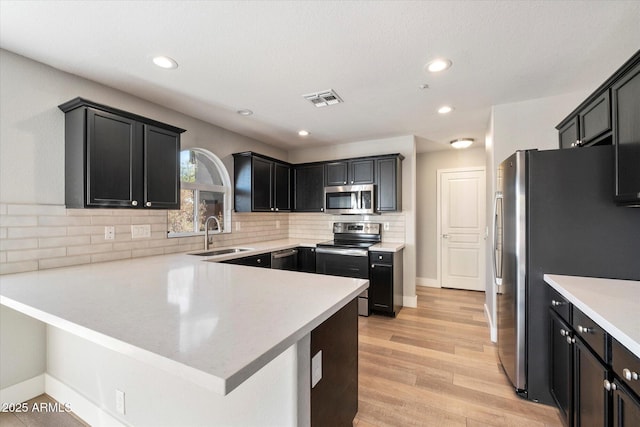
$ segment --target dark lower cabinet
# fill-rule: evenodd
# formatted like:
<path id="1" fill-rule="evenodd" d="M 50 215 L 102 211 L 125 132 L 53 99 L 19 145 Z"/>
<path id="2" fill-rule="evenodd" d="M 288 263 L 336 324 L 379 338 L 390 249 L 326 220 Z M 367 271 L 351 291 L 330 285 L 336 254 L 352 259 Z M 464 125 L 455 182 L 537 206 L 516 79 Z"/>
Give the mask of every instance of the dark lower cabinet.
<path id="1" fill-rule="evenodd" d="M 571 329 L 554 311 L 550 310 L 550 322 L 551 336 L 550 343 L 551 361 L 550 391 L 553 398 L 554 399 L 566 426 L 571 426 L 573 417 L 572 415 L 573 409 L 572 405 L 573 399 L 573 353 Z"/>
<path id="2" fill-rule="evenodd" d="M 583 427 L 592 426 L 610 426 L 610 395 L 603 385 L 604 381 L 609 379 L 609 375 L 608 368 L 595 356 L 581 339 L 575 339 L 574 358 L 574 425 Z"/>
<path id="3" fill-rule="evenodd" d="M 617 380 L 613 382 L 613 421 L 613 427 L 635 427 L 640 426 L 640 400 L 633 396 L 635 395 Z"/>
<path id="4" fill-rule="evenodd" d="M 240 265 L 258 267 L 271 268 L 271 253 L 266 253 L 262 254 L 251 256 L 222 261 L 224 263 Z"/>
<path id="5" fill-rule="evenodd" d="M 368 292 L 369 298 L 369 309 L 372 311 L 390 315 L 396 317 L 402 306 L 402 293 L 403 289 L 402 272 L 402 251 L 394 252 L 377 252 L 371 251 L 369 254 L 369 276 L 370 284 Z"/>
<path id="6" fill-rule="evenodd" d="M 314 273 L 316 272 L 316 259 L 315 248 L 309 247 L 297 247 L 298 253 L 298 259 L 297 257 L 298 266 L 297 270 L 301 272 Z"/>
<path id="7" fill-rule="evenodd" d="M 180 134 L 185 130 L 80 98 L 76 98 L 58 107 L 65 113 L 65 203 L 68 208 L 121 208 L 180 209 L 179 191 L 180 187 L 179 172 Z"/>
<path id="8" fill-rule="evenodd" d="M 331 426 L 342 427 L 352 426 L 358 407 L 358 315 L 357 297 L 311 332 L 311 357 L 316 356 L 321 350 L 322 370 L 322 379 L 311 389 L 311 426 L 320 427 Z"/>

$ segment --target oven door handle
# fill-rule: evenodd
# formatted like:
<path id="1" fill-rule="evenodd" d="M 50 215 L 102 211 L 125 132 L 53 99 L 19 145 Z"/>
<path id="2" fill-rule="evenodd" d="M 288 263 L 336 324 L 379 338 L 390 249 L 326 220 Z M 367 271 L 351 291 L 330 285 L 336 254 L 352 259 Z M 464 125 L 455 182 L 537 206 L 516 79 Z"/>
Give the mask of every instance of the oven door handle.
<path id="1" fill-rule="evenodd" d="M 342 248 L 330 248 L 316 247 L 316 254 L 331 254 L 340 255 L 355 256 L 364 257 L 368 256 L 368 250 L 364 249 Z"/>

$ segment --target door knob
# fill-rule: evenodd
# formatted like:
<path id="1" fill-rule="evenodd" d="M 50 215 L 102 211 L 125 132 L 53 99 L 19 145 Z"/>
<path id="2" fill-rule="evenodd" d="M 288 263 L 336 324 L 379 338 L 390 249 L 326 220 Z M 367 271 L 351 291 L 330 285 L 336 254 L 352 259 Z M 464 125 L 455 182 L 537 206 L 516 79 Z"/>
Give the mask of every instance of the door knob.
<path id="1" fill-rule="evenodd" d="M 449 235 L 447 234 L 443 234 L 442 237 L 446 239 L 450 238 L 449 237 Z"/>

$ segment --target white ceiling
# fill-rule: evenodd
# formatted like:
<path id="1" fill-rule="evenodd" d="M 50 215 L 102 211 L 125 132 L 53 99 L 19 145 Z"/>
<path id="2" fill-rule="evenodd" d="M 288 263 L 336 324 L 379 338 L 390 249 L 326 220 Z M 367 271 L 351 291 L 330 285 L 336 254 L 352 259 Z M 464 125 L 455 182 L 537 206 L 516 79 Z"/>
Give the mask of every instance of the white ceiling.
<path id="1" fill-rule="evenodd" d="M 0 47 L 104 84 L 284 149 L 358 141 L 410 134 L 417 135 L 420 151 L 447 147 L 450 140 L 468 135 L 483 142 L 490 114 L 490 106 L 597 87 L 640 47 L 640 1 L 121 1 L 0 1 Z M 300 95 L 332 88 L 346 101 L 336 106 L 316 108 Z M 453 67 L 439 76 L 423 72 L 424 63 L 441 56 L 453 60 Z M 166 54 L 179 62 L 177 70 L 162 70 L 151 64 L 151 56 Z M 454 112 L 444 117 L 435 110 L 445 103 L 454 106 Z M 235 111 L 246 108 L 255 112 L 251 117 L 239 116 Z M 303 139 L 296 134 L 299 129 L 308 129 L 312 135 Z M 430 89 L 420 90 L 418 85 L 427 83 Z"/>

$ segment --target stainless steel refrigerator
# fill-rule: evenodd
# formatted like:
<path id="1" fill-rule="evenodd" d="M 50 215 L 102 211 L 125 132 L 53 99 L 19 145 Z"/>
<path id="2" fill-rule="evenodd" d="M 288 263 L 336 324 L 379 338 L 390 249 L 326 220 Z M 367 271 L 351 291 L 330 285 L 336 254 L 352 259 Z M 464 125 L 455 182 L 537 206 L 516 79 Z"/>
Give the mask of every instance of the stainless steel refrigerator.
<path id="1" fill-rule="evenodd" d="M 543 280 L 544 273 L 640 280 L 640 208 L 617 207 L 613 202 L 614 186 L 614 169 L 613 146 L 587 148 L 543 151 L 518 151 L 501 163 L 497 172 L 498 190 L 495 201 L 494 232 L 494 268 L 497 284 L 497 307 L 498 353 L 504 370 L 518 394 L 530 400 L 553 404 L 549 389 L 549 328 L 547 298 L 547 287 Z"/>

